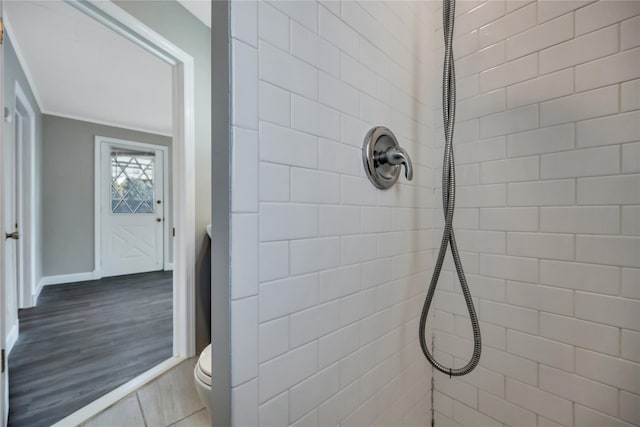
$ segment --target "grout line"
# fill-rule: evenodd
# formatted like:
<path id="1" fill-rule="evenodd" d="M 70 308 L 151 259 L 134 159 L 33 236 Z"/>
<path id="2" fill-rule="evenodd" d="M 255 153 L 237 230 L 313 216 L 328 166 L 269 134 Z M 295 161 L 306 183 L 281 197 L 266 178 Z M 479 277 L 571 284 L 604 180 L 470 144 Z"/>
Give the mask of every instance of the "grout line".
<path id="1" fill-rule="evenodd" d="M 135 394 L 139 409 L 142 416 L 145 427 L 149 426 L 148 425 L 144 412 L 143 408 L 140 401 L 138 393 L 136 392 Z"/>

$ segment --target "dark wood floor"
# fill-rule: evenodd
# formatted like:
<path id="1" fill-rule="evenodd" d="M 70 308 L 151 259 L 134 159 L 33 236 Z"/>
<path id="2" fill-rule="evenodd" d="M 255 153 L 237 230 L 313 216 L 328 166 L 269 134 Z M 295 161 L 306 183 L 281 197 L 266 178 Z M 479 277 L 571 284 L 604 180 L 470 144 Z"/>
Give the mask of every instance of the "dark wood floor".
<path id="1" fill-rule="evenodd" d="M 20 336 L 8 359 L 10 404 L 9 427 L 31 427 L 48 426 L 172 356 L 172 272 L 155 272 L 109 278 L 93 281 L 44 287 L 36 307 L 20 311 Z"/>

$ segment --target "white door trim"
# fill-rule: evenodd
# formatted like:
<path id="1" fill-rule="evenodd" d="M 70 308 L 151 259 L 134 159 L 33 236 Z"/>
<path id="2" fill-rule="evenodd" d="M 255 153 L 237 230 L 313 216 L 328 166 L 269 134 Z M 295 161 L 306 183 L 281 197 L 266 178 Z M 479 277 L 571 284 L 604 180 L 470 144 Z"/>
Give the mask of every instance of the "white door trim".
<path id="1" fill-rule="evenodd" d="M 16 116 L 25 116 L 18 111 L 19 105 L 26 113 L 29 129 L 28 136 L 21 139 L 24 145 L 16 148 L 19 153 L 19 158 L 17 175 L 21 177 L 21 181 L 19 198 L 21 202 L 18 221 L 20 225 L 21 237 L 18 247 L 21 270 L 19 274 L 19 308 L 31 307 L 35 305 L 37 296 L 36 262 L 37 258 L 36 251 L 37 242 L 36 237 L 37 225 L 36 214 L 37 210 L 35 185 L 36 181 L 35 134 L 35 111 L 19 82 L 15 81 L 15 88 L 14 111 Z"/>
<path id="2" fill-rule="evenodd" d="M 173 301 L 174 312 L 173 321 L 173 354 L 177 357 L 189 357 L 195 355 L 195 260 L 195 122 L 194 61 L 190 55 L 144 24 L 112 2 L 92 2 L 77 0 L 65 0 L 67 3 L 170 64 L 173 68 L 173 148 L 172 152 L 173 190 L 172 216 L 176 234 L 174 238 Z"/>
<path id="3" fill-rule="evenodd" d="M 95 136 L 94 167 L 94 252 L 95 255 L 94 264 L 93 279 L 99 279 L 103 277 L 101 268 L 102 254 L 101 250 L 102 246 L 102 184 L 104 186 L 102 170 L 102 159 L 101 155 L 103 145 L 115 146 L 128 149 L 133 149 L 161 151 L 163 155 L 163 202 L 163 247 L 163 267 L 166 271 L 169 258 L 169 248 L 171 241 L 169 234 L 169 214 L 169 174 L 168 167 L 169 147 L 165 146 L 101 136 Z"/>

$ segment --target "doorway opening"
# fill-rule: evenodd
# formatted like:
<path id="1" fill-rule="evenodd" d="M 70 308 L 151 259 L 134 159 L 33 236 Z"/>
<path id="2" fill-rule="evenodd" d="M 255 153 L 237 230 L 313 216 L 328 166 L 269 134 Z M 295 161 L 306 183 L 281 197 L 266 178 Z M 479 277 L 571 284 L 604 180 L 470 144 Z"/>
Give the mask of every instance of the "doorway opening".
<path id="1" fill-rule="evenodd" d="M 195 300 L 194 269 L 195 265 L 194 122 L 194 75 L 193 58 L 111 2 L 68 1 L 63 4 L 130 42 L 170 67 L 171 119 L 171 148 L 97 133 L 91 147 L 100 158 L 96 164 L 94 186 L 89 179 L 81 179 L 84 185 L 98 191 L 91 203 L 95 210 L 91 218 L 93 243 L 92 268 L 77 272 L 43 272 L 41 235 L 46 236 L 52 228 L 43 226 L 38 214 L 41 210 L 42 197 L 56 197 L 50 192 L 40 194 L 39 163 L 51 159 L 40 159 L 34 139 L 38 110 L 51 121 L 56 112 L 44 105 L 31 107 L 28 93 L 17 82 L 12 124 L 2 123 L 13 128 L 16 138 L 2 138 L 2 164 L 12 164 L 15 169 L 1 177 L 3 188 L 11 188 L 14 193 L 3 192 L 0 214 L 5 233 L 17 237 L 6 239 L 0 251 L 4 271 L 0 297 L 3 302 L 0 331 L 4 349 L 11 350 L 11 343 L 19 340 L 17 309 L 27 310 L 50 296 L 42 290 L 77 291 L 82 285 L 104 294 L 106 279 L 125 288 L 127 280 L 141 284 L 153 279 L 157 290 L 167 288 L 162 304 L 168 304 L 171 318 L 167 332 L 171 342 L 165 361 L 104 395 L 61 421 L 64 425 L 81 423 L 138 387 L 195 353 Z M 3 371 L 0 393 L 4 426 L 9 412 L 8 377 Z M 4 14 L 7 33 L 13 37 L 15 24 Z M 80 117 L 57 115 L 64 121 L 80 121 Z M 99 120 L 93 121 L 104 128 L 111 123 Z M 54 359 L 57 364 L 64 355 L 62 350 Z M 56 256 L 63 260 L 66 254 L 61 250 Z"/>

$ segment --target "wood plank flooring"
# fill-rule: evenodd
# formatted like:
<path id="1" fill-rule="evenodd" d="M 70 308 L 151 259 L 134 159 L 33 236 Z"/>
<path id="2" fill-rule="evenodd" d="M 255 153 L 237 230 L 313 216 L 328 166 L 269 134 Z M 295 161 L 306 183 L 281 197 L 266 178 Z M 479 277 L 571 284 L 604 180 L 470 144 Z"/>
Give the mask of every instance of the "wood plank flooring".
<path id="1" fill-rule="evenodd" d="M 48 426 L 172 356 L 172 272 L 152 272 L 71 284 L 48 286 L 43 289 L 37 307 L 20 311 L 20 336 L 8 359 L 10 409 L 9 416 L 9 427 L 31 427 Z"/>

